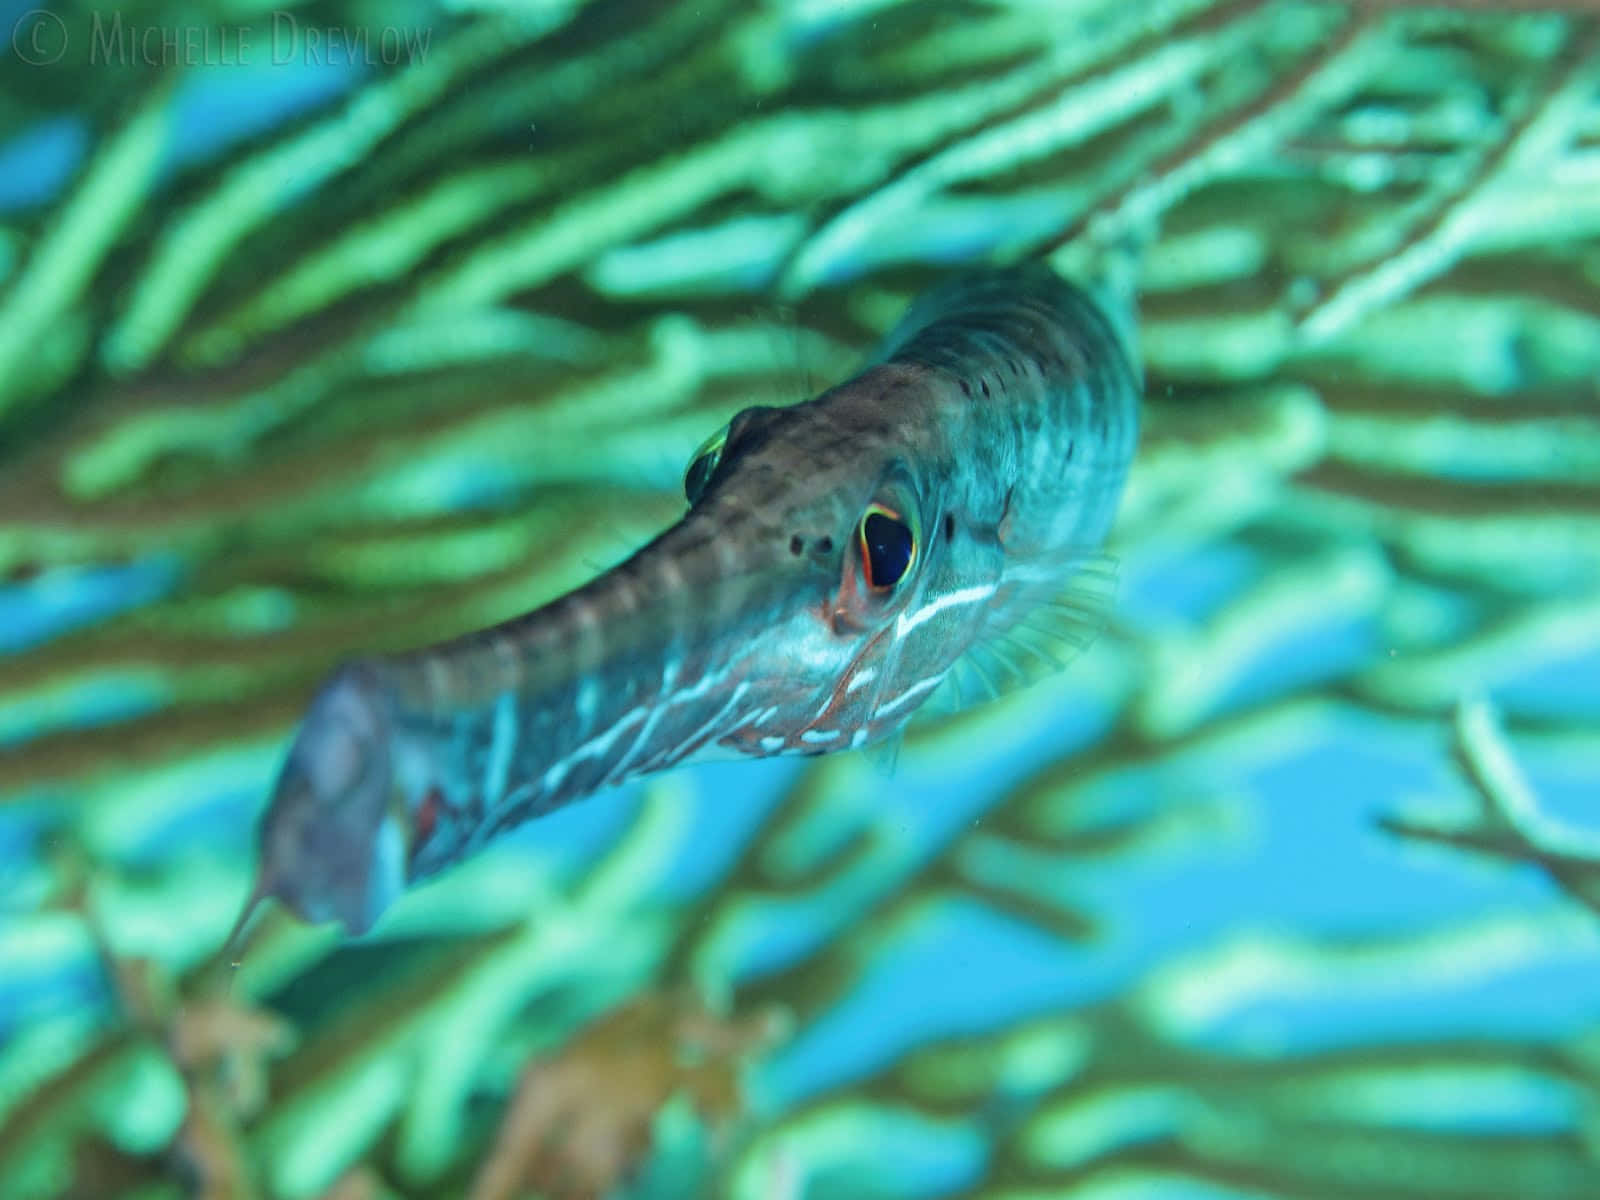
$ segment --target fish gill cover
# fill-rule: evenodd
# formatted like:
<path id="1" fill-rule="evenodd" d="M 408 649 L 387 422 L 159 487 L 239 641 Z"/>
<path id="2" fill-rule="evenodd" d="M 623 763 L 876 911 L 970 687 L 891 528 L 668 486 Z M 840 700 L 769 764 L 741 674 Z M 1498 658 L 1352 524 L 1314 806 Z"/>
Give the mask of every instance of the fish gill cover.
<path id="1" fill-rule="evenodd" d="M 1587 4 L 1124 0 L 475 3 L 6 8 L 0 111 L 0 1194 L 9 1197 L 895 1197 L 1482 1200 L 1600 1196 L 1600 29 Z M 1112 540 L 1122 579 L 1110 627 L 1068 673 L 914 733 L 889 777 L 854 756 L 689 767 L 555 813 L 410 896 L 358 943 L 271 912 L 234 967 L 218 948 L 249 884 L 252 827 L 313 684 L 345 655 L 409 647 L 507 618 L 572 587 L 681 513 L 680 473 L 697 443 L 744 405 L 795 401 L 850 373 L 917 293 L 963 264 L 1038 258 L 1077 278 L 1111 255 L 1131 264 L 1147 378 L 1144 435 Z"/>

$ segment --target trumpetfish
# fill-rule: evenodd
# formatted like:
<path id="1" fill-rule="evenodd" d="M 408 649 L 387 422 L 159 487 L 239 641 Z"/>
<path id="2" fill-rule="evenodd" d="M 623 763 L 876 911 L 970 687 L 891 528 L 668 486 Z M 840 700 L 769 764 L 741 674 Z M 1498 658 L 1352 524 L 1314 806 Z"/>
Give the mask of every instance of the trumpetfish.
<path id="1" fill-rule="evenodd" d="M 1108 558 L 1102 552 L 1137 440 L 1142 380 L 1124 323 L 1100 300 L 1036 264 L 961 274 L 916 300 L 872 362 L 850 380 L 791 407 L 746 407 L 699 448 L 684 474 L 687 511 L 674 526 L 586 585 L 511 621 L 413 652 L 356 659 L 337 668 L 317 692 L 289 750 L 259 829 L 258 877 L 235 932 L 267 896 L 311 921 L 336 920 L 359 935 L 409 886 L 471 856 L 499 833 L 600 790 L 713 751 L 741 755 L 820 754 L 893 741 L 916 712 L 998 694 L 1056 668 L 1104 622 Z"/>

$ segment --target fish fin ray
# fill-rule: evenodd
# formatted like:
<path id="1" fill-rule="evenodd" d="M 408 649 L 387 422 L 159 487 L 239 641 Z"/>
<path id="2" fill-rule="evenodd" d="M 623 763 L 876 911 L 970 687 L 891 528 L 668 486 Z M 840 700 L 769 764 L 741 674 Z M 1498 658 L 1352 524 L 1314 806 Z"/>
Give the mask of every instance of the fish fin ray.
<path id="1" fill-rule="evenodd" d="M 889 736 L 862 747 L 862 752 L 877 774 L 885 778 L 890 778 L 895 774 L 898 764 L 899 755 L 904 742 L 904 727 Z"/>
<path id="2" fill-rule="evenodd" d="M 946 716 L 985 699 L 997 699 L 1062 671 L 1099 636 L 1107 623 L 1117 589 L 1117 558 L 1098 551 L 1073 554 L 1058 575 L 1018 582 L 991 611 L 980 637 L 952 666 L 944 682 L 917 712 Z"/>

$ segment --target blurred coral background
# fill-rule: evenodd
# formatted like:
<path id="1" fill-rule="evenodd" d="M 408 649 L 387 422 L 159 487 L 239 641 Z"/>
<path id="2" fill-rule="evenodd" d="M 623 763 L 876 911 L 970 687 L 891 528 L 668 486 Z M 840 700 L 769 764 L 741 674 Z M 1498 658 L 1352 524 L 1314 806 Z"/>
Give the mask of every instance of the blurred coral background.
<path id="1" fill-rule="evenodd" d="M 34 8 L 0 9 L 0 448 L 0 1196 L 585 1197 L 1488 1200 L 1600 1197 L 1600 21 L 1585 5 L 1264 0 L 764 0 L 478 0 Z M 690 451 L 739 407 L 794 402 L 848 375 L 918 290 L 964 263 L 1044 256 L 1069 276 L 1132 244 L 1148 380 L 1144 437 L 1113 542 L 1122 576 L 1112 628 L 1062 677 L 914 733 L 890 776 L 855 756 L 692 767 L 539 820 L 406 900 L 359 942 L 271 913 L 235 967 L 218 950 L 250 883 L 253 828 L 292 726 L 317 679 L 347 654 L 414 646 L 512 616 L 576 585 L 676 518 Z"/>

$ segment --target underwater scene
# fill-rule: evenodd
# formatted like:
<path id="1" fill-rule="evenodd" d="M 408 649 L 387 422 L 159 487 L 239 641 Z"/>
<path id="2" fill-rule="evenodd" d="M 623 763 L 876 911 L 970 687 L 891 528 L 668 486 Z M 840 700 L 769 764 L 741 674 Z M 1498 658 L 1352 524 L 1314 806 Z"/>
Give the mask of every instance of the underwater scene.
<path id="1" fill-rule="evenodd" d="M 223 0 L 119 5 L 4 0 L 0 52 L 0 1197 L 294 1200 L 1593 1200 L 1600 1197 L 1600 14 L 1587 0 L 698 0 Z"/>

